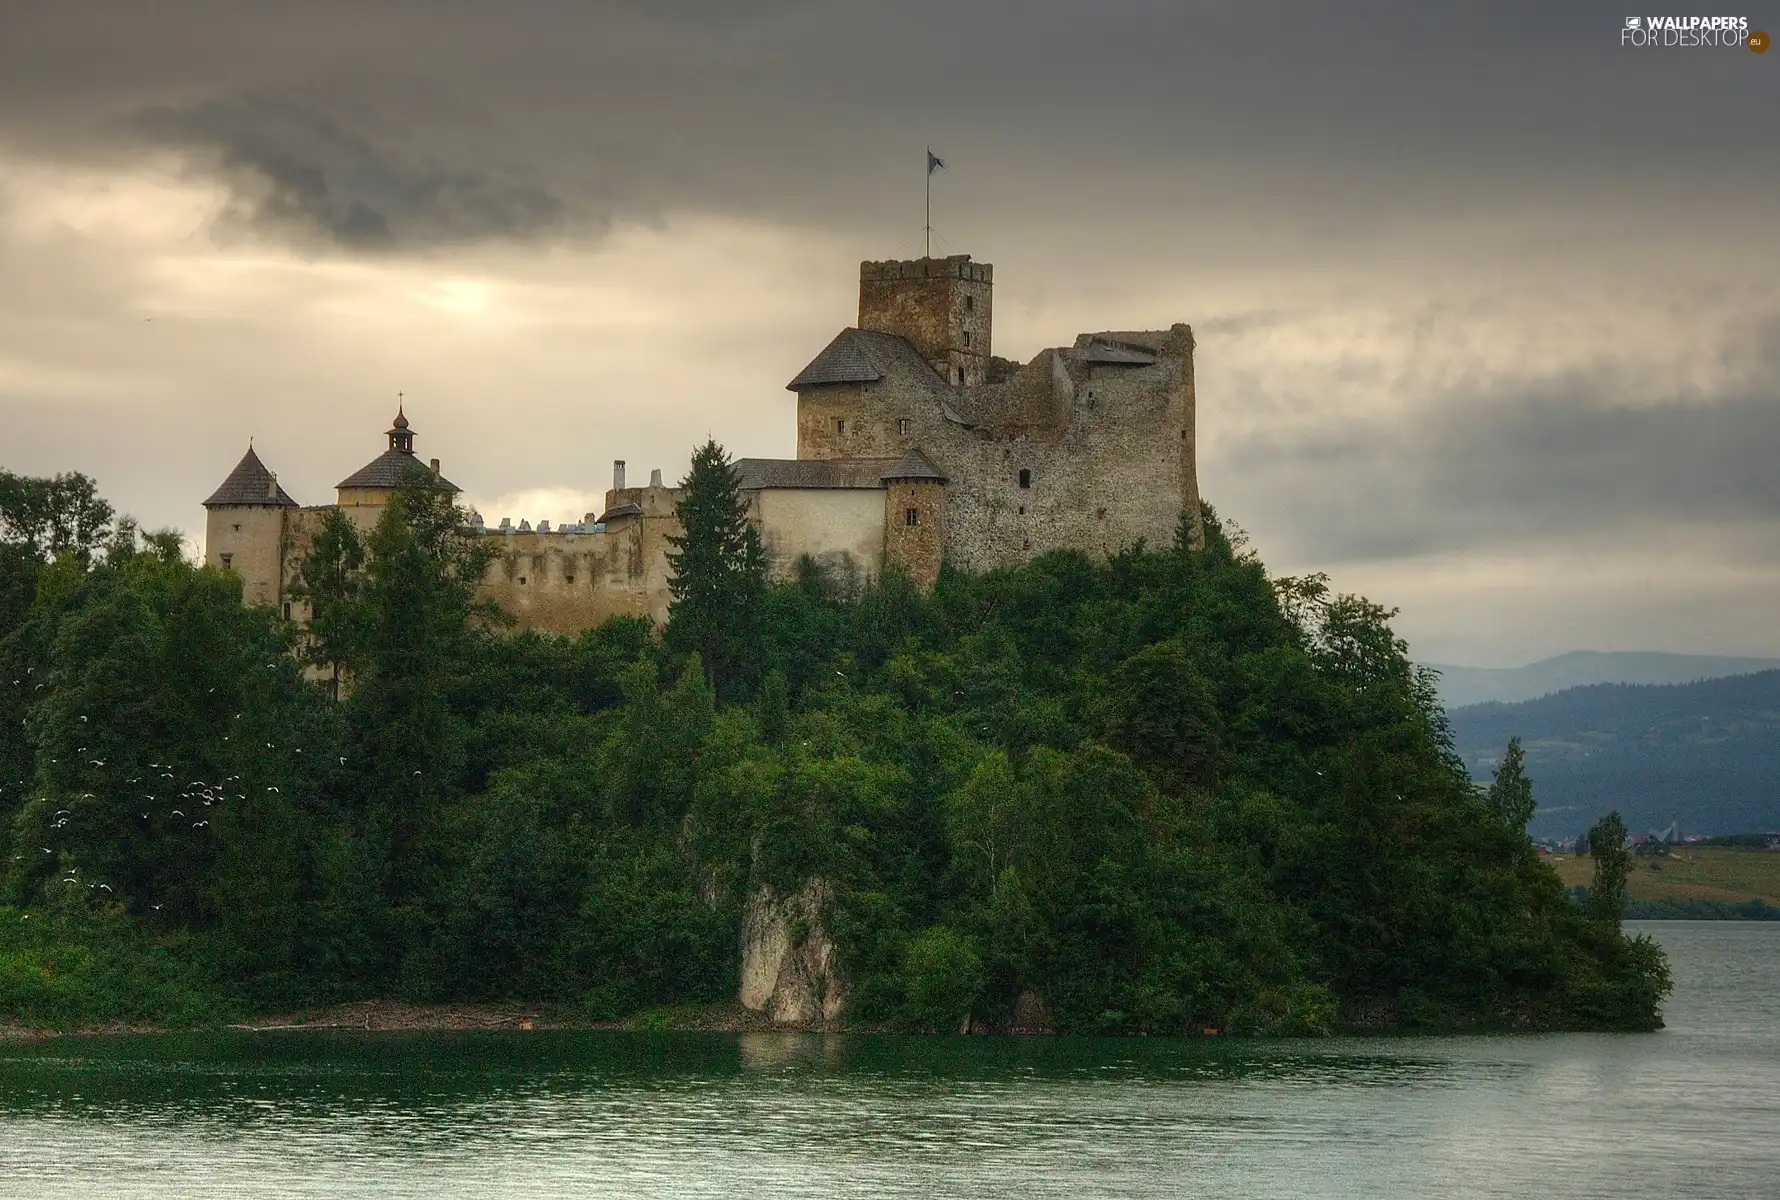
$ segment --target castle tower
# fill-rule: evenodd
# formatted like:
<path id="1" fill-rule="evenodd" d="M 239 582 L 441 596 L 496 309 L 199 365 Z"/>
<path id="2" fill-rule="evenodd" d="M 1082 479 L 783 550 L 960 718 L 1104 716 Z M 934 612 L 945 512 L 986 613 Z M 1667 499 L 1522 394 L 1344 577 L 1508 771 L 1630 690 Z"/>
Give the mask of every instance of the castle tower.
<path id="1" fill-rule="evenodd" d="M 363 531 L 374 526 L 395 490 L 402 486 L 428 482 L 454 493 L 461 490 L 442 477 L 437 459 L 423 465 L 413 450 L 415 434 L 400 404 L 397 416 L 387 433 L 388 447 L 383 453 L 336 485 L 338 508 Z"/>
<path id="2" fill-rule="evenodd" d="M 275 474 L 266 467 L 251 447 L 203 506 L 207 508 L 205 564 L 231 570 L 242 577 L 244 603 L 275 606 L 282 600 L 283 564 L 287 512 L 299 506 L 279 485 Z"/>
<path id="3" fill-rule="evenodd" d="M 975 386 L 984 382 L 992 344 L 992 265 L 972 263 L 969 255 L 955 255 L 940 259 L 926 258 L 907 261 L 861 262 L 858 329 L 892 334 L 906 339 L 949 382 L 957 386 Z"/>
<path id="4" fill-rule="evenodd" d="M 880 478 L 885 488 L 885 565 L 899 565 L 919 588 L 931 588 L 938 578 L 943 552 L 946 477 L 920 449 L 911 450 Z"/>

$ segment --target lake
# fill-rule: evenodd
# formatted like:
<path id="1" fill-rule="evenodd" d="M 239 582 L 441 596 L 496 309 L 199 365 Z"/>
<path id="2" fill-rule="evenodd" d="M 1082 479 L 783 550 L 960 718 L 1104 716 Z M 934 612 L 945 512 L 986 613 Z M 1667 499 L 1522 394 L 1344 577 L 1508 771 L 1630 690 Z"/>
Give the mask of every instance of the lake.
<path id="1" fill-rule="evenodd" d="M 1653 935 L 1669 952 L 1677 983 L 1661 1033 L 1297 1041 L 917 1038 L 525 1032 L 486 1034 L 247 1033 L 68 1039 L 0 1046 L 0 1194 L 39 1197 L 904 1197 L 1632 1197 L 1780 1196 L 1780 923 L 1647 922 L 1630 927 Z"/>

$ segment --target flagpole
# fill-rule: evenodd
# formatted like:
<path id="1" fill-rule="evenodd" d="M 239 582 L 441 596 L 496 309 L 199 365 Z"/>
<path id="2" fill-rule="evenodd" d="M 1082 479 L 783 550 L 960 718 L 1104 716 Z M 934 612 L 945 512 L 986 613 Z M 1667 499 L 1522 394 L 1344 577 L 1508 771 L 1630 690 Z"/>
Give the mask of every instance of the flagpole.
<path id="1" fill-rule="evenodd" d="M 931 178 L 933 171 L 931 163 L 932 155 L 930 146 L 926 150 L 927 160 L 925 173 L 926 181 L 925 191 L 926 195 L 924 233 L 924 258 L 931 258 Z"/>

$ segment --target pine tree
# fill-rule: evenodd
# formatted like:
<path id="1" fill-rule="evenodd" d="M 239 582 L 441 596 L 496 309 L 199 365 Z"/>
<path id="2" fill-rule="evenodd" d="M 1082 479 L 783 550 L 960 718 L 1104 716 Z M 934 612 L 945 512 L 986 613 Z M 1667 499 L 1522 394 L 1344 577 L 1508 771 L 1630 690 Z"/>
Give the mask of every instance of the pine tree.
<path id="1" fill-rule="evenodd" d="M 1489 791 L 1489 798 L 1504 826 L 1514 833 L 1523 834 L 1536 809 L 1531 780 L 1524 771 L 1524 757 L 1520 737 L 1513 737 L 1510 741 L 1501 763 L 1494 773 L 1494 780 Z"/>
<path id="2" fill-rule="evenodd" d="M 757 531 L 749 519 L 737 476 L 723 448 L 711 439 L 694 454 L 676 512 L 683 532 L 668 539 L 675 549 L 668 556 L 671 571 L 668 645 L 679 653 L 698 653 L 714 692 L 725 697 L 743 689 L 759 667 L 761 638 L 760 623 L 765 591 L 765 555 Z"/>
<path id="3" fill-rule="evenodd" d="M 291 595 L 308 603 L 312 613 L 300 655 L 306 664 L 330 669 L 330 695 L 339 700 L 342 681 L 359 663 L 365 643 L 365 612 L 363 604 L 365 548 L 353 524 L 336 508 L 328 511 L 301 564 L 299 580 Z"/>

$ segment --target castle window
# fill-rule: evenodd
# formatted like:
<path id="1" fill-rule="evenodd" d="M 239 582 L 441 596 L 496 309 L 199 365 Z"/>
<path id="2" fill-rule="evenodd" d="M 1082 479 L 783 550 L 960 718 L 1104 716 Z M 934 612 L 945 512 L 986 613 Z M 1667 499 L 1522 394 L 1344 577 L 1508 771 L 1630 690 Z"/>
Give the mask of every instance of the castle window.
<path id="1" fill-rule="evenodd" d="M 912 507 L 905 510 L 905 526 L 912 527 L 918 526 L 919 522 L 919 509 Z"/>
<path id="2" fill-rule="evenodd" d="M 964 368 L 961 366 L 956 369 L 956 382 L 961 385 L 964 383 L 965 375 Z"/>
<path id="3" fill-rule="evenodd" d="M 967 311 L 974 311 L 974 296 L 967 295 L 965 298 L 965 307 Z"/>
<path id="4" fill-rule="evenodd" d="M 564 578 L 566 584 L 573 584 L 575 581 L 575 576 L 572 574 L 566 574 Z"/>
<path id="5" fill-rule="evenodd" d="M 527 578 L 523 576 L 517 578 L 517 583 L 522 586 L 526 584 Z"/>
<path id="6" fill-rule="evenodd" d="M 1031 473 L 1029 469 L 1021 469 L 1018 474 L 1018 486 L 1022 489 L 1029 489 L 1031 485 Z"/>
<path id="7" fill-rule="evenodd" d="M 1026 511 L 1026 507 L 1024 505 L 1020 505 L 1017 509 L 1018 515 L 1025 515 Z"/>
<path id="8" fill-rule="evenodd" d="M 236 533 L 241 533 L 241 524 L 232 524 L 232 531 Z"/>
<path id="9" fill-rule="evenodd" d="M 836 431 L 837 435 L 844 436 L 848 433 L 848 421 L 844 418 L 836 419 Z"/>
<path id="10" fill-rule="evenodd" d="M 967 348 L 971 346 L 972 334 L 968 331 L 964 331 L 962 336 L 963 338 L 963 345 Z"/>
<path id="11" fill-rule="evenodd" d="M 910 434 L 912 427 L 912 423 L 911 419 L 905 418 L 898 419 L 898 434 L 902 436 L 906 436 Z"/>
<path id="12" fill-rule="evenodd" d="M 292 607 L 291 602 L 287 601 L 283 603 L 283 618 L 287 621 L 291 619 L 292 613 Z"/>
<path id="13" fill-rule="evenodd" d="M 222 567 L 226 569 L 230 568 L 232 563 L 232 554 L 228 553 L 222 553 L 220 557 Z"/>
<path id="14" fill-rule="evenodd" d="M 1097 509 L 1096 514 L 1097 519 L 1105 520 L 1107 514 L 1107 509 L 1103 507 Z"/>

